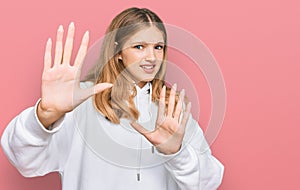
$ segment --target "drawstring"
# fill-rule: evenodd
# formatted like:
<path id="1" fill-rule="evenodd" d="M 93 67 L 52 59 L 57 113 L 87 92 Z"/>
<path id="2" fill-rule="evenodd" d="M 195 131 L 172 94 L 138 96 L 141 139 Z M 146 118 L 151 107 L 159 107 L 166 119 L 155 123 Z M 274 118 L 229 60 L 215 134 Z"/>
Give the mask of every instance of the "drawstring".
<path id="1" fill-rule="evenodd" d="M 141 162 L 142 150 L 141 152 L 142 146 L 142 137 L 140 137 L 140 143 L 137 145 L 139 146 L 138 149 L 138 155 L 137 160 L 138 158 L 137 163 L 138 161 L 137 177 L 137 181 L 140 181 L 140 170 Z"/>
<path id="2" fill-rule="evenodd" d="M 142 135 L 140 138 L 140 142 L 138 144 L 137 151 L 137 167 L 138 165 L 137 172 L 137 181 L 140 181 L 141 179 L 141 168 L 142 150 L 142 137 L 143 139 Z M 148 104 L 148 111 L 150 119 L 152 118 L 151 108 L 152 98 L 152 86 L 150 82 L 148 82 L 149 89 L 147 91 L 149 95 Z M 136 83 L 134 84 L 137 92 L 136 97 L 136 105 L 138 110 L 140 111 L 139 98 L 140 100 L 140 93 L 139 88 Z M 152 146 L 152 153 L 154 153 L 154 146 Z M 141 117 L 139 117 L 138 120 L 139 123 Z"/>

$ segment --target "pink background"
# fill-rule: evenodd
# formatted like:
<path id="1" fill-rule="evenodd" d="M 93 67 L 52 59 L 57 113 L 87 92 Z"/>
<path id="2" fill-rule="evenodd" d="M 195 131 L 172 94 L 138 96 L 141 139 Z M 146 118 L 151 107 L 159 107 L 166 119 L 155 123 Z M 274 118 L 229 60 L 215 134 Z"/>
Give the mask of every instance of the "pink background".
<path id="1" fill-rule="evenodd" d="M 262 0 L 242 1 L 238 0 L 216 1 L 209 1 L 187 0 L 181 2 L 169 1 L 146 1 L 136 0 L 108 1 L 104 3 L 98 0 L 82 1 L 64 1 L 54 0 L 46 2 L 38 0 L 17 1 L 13 0 L 0 3 L 0 13 L 1 32 L 0 39 L 1 64 L 0 77 L 1 84 L 0 135 L 10 120 L 22 110 L 34 104 L 40 95 L 40 82 L 45 42 L 49 36 L 53 38 L 59 24 L 68 25 L 70 21 L 74 21 L 77 27 L 75 47 L 78 47 L 80 39 L 84 31 L 89 29 L 92 43 L 103 35 L 104 31 L 113 17 L 122 10 L 131 6 L 146 7 L 152 9 L 167 23 L 179 26 L 191 32 L 201 39 L 210 49 L 218 62 L 225 80 L 227 93 L 227 110 L 223 126 L 216 141 L 211 148 L 214 154 L 225 166 L 225 173 L 223 183 L 219 189 L 223 190 L 284 189 L 297 189 L 300 173 L 300 154 L 298 146 L 300 135 L 299 123 L 300 91 L 299 79 L 300 65 L 300 3 L 296 0 Z M 14 190 L 60 189 L 60 182 L 57 174 L 51 174 L 44 177 L 29 179 L 23 178 L 9 162 L 0 150 L 0 188 Z M 210 109 L 208 98 L 205 94 L 201 104 L 201 114 L 199 122 L 204 128 L 208 121 Z"/>

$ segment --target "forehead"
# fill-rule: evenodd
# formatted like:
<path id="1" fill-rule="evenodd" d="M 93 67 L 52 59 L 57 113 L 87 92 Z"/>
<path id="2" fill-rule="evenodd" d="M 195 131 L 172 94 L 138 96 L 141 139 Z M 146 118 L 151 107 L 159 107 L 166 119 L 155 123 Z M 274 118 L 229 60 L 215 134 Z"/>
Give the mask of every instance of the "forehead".
<path id="1" fill-rule="evenodd" d="M 153 43 L 164 42 L 164 39 L 163 34 L 157 27 L 153 26 L 152 26 L 141 30 L 136 33 L 128 39 L 127 43 L 131 44 L 139 42 Z"/>

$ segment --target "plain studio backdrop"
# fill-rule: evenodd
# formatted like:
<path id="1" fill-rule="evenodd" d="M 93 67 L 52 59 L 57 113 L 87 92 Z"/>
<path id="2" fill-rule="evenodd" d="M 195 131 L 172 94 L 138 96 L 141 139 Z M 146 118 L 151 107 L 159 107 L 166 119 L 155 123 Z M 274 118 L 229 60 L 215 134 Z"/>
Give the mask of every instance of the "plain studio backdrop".
<path id="1" fill-rule="evenodd" d="M 166 0 L 162 1 L 153 0 L 145 1 L 138 0 L 106 1 L 93 0 L 81 1 L 68 1 L 53 0 L 48 2 L 35 0 L 20 1 L 13 0 L 1 2 L 0 11 L 1 34 L 0 39 L 1 68 L 0 129 L 0 135 L 11 119 L 24 109 L 35 104 L 40 95 L 40 88 L 44 49 L 48 36 L 54 39 L 58 25 L 63 23 L 65 30 L 70 21 L 74 21 L 76 26 L 75 49 L 77 51 L 82 36 L 85 30 L 90 30 L 90 45 L 103 36 L 105 30 L 114 16 L 123 10 L 133 6 L 149 8 L 158 14 L 164 22 L 183 28 L 192 33 L 204 42 L 213 54 L 222 72 L 226 87 L 227 97 L 226 102 L 227 106 L 225 118 L 219 134 L 211 147 L 214 155 L 224 164 L 225 168 L 223 183 L 219 189 L 224 190 L 236 190 L 295 189 L 299 188 L 300 163 L 299 141 L 300 137 L 299 118 L 300 98 L 299 74 L 300 70 L 300 3 L 296 0 L 254 0 L 242 1 L 238 0 L 216 1 L 189 0 L 183 1 Z M 48 190 L 61 189 L 58 174 L 50 174 L 44 177 L 29 179 L 23 178 L 9 162 L 1 149 L 0 154 L 0 188 L 12 190 L 36 190 L 41 189 Z M 198 120 L 204 131 L 209 122 L 211 106 L 209 89 L 204 77 L 190 72 L 191 78 L 199 93 L 201 110 Z M 188 68 L 190 64 L 184 62 L 182 58 L 174 53 L 171 59 Z"/>

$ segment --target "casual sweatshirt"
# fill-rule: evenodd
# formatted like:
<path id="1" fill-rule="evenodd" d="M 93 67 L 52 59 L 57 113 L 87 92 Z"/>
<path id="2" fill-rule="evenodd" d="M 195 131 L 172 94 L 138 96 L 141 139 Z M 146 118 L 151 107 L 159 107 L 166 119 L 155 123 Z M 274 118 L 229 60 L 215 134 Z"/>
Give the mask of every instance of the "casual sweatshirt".
<path id="1" fill-rule="evenodd" d="M 120 124 L 113 124 L 94 107 L 92 98 L 89 98 L 72 111 L 67 113 L 52 125 L 48 131 L 40 122 L 36 113 L 38 102 L 33 106 L 23 111 L 10 122 L 3 134 L 1 140 L 2 147 L 7 157 L 23 176 L 28 177 L 42 176 L 51 172 L 58 172 L 61 177 L 63 190 L 189 190 L 215 190 L 221 183 L 224 169 L 223 165 L 212 155 L 201 129 L 196 121 L 190 115 L 181 148 L 176 154 L 166 155 L 156 150 L 147 139 L 132 128 L 129 120 L 122 118 Z M 151 101 L 151 82 L 141 88 L 136 86 L 137 94 L 134 100 L 140 115 L 138 122 L 149 130 L 154 130 L 157 111 L 157 105 Z M 88 87 L 92 83 L 81 83 L 82 87 Z"/>

